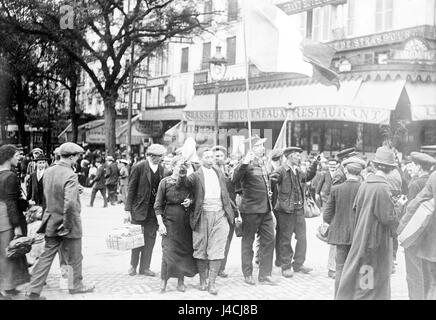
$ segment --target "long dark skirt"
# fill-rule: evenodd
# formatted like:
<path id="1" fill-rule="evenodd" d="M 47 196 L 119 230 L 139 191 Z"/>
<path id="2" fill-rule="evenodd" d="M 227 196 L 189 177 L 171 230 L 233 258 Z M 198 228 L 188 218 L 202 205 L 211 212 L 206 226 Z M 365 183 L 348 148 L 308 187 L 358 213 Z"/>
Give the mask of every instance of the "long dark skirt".
<path id="1" fill-rule="evenodd" d="M 164 214 L 163 220 L 167 230 L 167 235 L 162 237 L 162 254 L 161 279 L 166 280 L 170 278 L 191 277 L 195 276 L 198 272 L 195 260 L 193 256 L 192 231 L 189 224 L 189 213 L 185 211 L 181 205 L 167 205 Z"/>
<path id="2" fill-rule="evenodd" d="M 9 290 L 15 289 L 17 286 L 21 285 L 30 281 L 30 277 L 28 271 L 27 261 L 25 255 L 19 258 L 15 258 L 11 259 L 6 257 L 5 251 L 7 247 L 10 242 L 14 237 L 14 233 L 13 229 L 0 232 L 0 291 Z"/>

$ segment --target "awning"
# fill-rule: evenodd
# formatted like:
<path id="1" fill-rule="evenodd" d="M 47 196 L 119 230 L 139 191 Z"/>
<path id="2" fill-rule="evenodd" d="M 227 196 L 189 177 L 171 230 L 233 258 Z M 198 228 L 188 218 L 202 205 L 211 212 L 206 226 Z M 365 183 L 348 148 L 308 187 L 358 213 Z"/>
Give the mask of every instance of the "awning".
<path id="1" fill-rule="evenodd" d="M 411 115 L 413 121 L 428 120 L 436 120 L 436 83 L 418 83 L 407 83 L 405 87 L 410 101 Z"/>
<path id="2" fill-rule="evenodd" d="M 148 109 L 142 112 L 142 119 L 145 120 L 165 121 L 168 120 L 179 120 L 182 118 L 182 114 L 183 108 L 178 108 L 164 107 L 166 108 L 158 109 Z"/>
<path id="3" fill-rule="evenodd" d="M 289 112 L 292 112 L 290 119 L 303 121 L 318 120 L 333 120 L 381 124 L 389 123 L 390 111 L 395 109 L 405 81 L 384 81 L 369 83 L 359 80 L 343 81 L 339 90 L 335 87 L 318 84 L 255 90 L 250 91 L 251 121 L 282 121 L 286 119 Z M 246 91 L 219 94 L 218 102 L 219 122 L 247 122 Z M 213 122 L 215 117 L 215 95 L 196 95 L 184 110 L 184 114 L 187 121 L 208 121 Z M 293 110 L 290 109 L 290 103 Z"/>

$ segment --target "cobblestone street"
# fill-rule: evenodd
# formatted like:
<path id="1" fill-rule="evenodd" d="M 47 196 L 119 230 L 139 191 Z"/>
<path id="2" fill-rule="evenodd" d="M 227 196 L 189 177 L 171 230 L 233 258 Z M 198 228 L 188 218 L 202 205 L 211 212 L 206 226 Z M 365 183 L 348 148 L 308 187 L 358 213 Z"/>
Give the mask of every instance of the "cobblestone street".
<path id="1" fill-rule="evenodd" d="M 297 273 L 290 279 L 282 277 L 279 268 L 274 267 L 273 275 L 279 286 L 268 286 L 262 285 L 250 286 L 244 283 L 240 265 L 240 238 L 234 238 L 230 251 L 226 270 L 229 274 L 228 279 L 218 278 L 217 282 L 219 293 L 215 296 L 197 289 L 198 281 L 198 275 L 193 278 L 187 278 L 185 282 L 187 289 L 185 293 L 176 292 L 177 279 L 169 279 L 167 290 L 166 294 L 159 294 L 161 253 L 161 245 L 160 236 L 157 237 L 150 270 L 157 272 L 159 276 L 152 278 L 138 275 L 132 277 L 127 274 L 130 258 L 130 251 L 123 252 L 111 250 L 106 247 L 105 238 L 111 229 L 122 224 L 123 216 L 123 206 L 119 205 L 107 208 L 102 208 L 102 200 L 97 197 L 94 208 L 85 207 L 89 202 L 89 189 L 82 196 L 82 216 L 84 233 L 83 244 L 83 269 L 84 281 L 94 283 L 96 287 L 95 292 L 88 294 L 70 295 L 67 290 L 60 289 L 59 282 L 60 274 L 59 263 L 56 257 L 45 288 L 42 293 L 48 299 L 81 299 L 85 300 L 104 299 L 135 299 L 206 300 L 213 299 L 234 300 L 245 299 L 249 300 L 264 299 L 280 300 L 287 299 L 306 300 L 304 299 L 327 300 L 333 299 L 334 281 L 327 277 L 327 270 L 328 246 L 315 237 L 316 229 L 322 218 L 307 219 L 307 231 L 308 245 L 306 265 L 314 269 L 310 275 Z M 404 256 L 402 246 L 398 253 L 398 263 L 396 272 L 392 277 L 392 299 L 408 299 L 404 265 Z M 257 267 L 253 274 L 257 277 Z"/>

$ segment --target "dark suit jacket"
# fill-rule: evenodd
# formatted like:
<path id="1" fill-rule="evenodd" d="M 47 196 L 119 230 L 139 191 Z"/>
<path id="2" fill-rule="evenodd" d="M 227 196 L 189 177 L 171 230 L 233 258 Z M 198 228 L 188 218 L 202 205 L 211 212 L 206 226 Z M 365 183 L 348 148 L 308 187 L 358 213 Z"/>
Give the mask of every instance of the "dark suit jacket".
<path id="1" fill-rule="evenodd" d="M 42 176 L 41 181 L 38 181 L 37 176 L 37 172 L 35 171 L 30 175 L 28 188 L 27 193 L 27 200 L 32 200 L 39 206 L 43 206 L 44 202 L 43 183 L 44 178 Z"/>
<path id="2" fill-rule="evenodd" d="M 105 167 L 106 166 L 102 165 L 97 169 L 97 172 L 95 178 L 91 181 L 93 181 L 93 189 L 98 189 L 96 190 L 104 189 L 106 188 L 105 171 Z"/>
<path id="3" fill-rule="evenodd" d="M 323 172 L 322 173 L 322 174 L 315 191 L 316 194 L 321 194 L 321 191 L 325 196 L 329 196 L 331 190 L 332 182 L 332 178 L 330 173 L 331 172 L 327 170 Z"/>
<path id="4" fill-rule="evenodd" d="M 151 190 L 151 171 L 148 160 L 141 160 L 134 165 L 129 178 L 127 199 L 125 205 L 125 211 L 131 212 L 132 220 L 132 224 L 139 224 L 144 221 L 147 217 L 151 208 L 152 211 L 153 209 L 154 202 L 150 204 Z M 161 179 L 168 176 L 169 172 L 165 170 L 163 166 L 159 164 L 158 168 Z M 155 215 L 153 212 L 149 213 Z"/>
<path id="5" fill-rule="evenodd" d="M 106 176 L 105 174 L 106 181 L 106 185 L 116 185 L 118 184 L 119 176 L 119 170 L 116 162 L 112 162 L 112 163 L 106 166 Z"/>
<path id="6" fill-rule="evenodd" d="M 77 175 L 67 163 L 61 161 L 56 165 L 45 170 L 43 182 L 46 206 L 39 232 L 45 232 L 46 236 L 51 237 L 57 236 L 57 229 L 62 223 L 66 229 L 70 230 L 69 234 L 65 236 L 67 238 L 78 239 L 82 237 L 82 227 L 80 214 L 81 210 L 81 205 L 79 195 L 79 184 Z"/>
<path id="7" fill-rule="evenodd" d="M 192 230 L 195 230 L 203 210 L 203 206 L 205 191 L 205 187 L 204 174 L 201 166 L 199 169 L 188 177 L 188 182 L 193 190 L 194 210 L 191 214 L 190 219 L 190 223 Z M 234 218 L 234 213 L 229 195 L 227 190 L 226 181 L 224 176 L 222 172 L 218 168 L 212 167 L 218 176 L 220 185 L 222 205 L 230 225 L 233 224 Z"/>

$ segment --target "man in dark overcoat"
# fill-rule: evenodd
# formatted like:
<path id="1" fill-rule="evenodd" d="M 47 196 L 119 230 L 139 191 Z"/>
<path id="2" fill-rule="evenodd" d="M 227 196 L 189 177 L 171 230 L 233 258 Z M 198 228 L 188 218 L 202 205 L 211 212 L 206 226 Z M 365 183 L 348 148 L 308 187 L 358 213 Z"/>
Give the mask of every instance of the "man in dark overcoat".
<path id="1" fill-rule="evenodd" d="M 106 175 L 105 171 L 105 167 L 102 163 L 101 158 L 96 158 L 95 163 L 97 170 L 95 177 L 90 180 L 90 184 L 92 185 L 92 189 L 90 201 L 90 207 L 94 207 L 93 206 L 97 192 L 100 192 L 103 198 L 104 203 L 103 207 L 105 208 L 107 207 L 106 186 L 105 175 Z"/>
<path id="2" fill-rule="evenodd" d="M 112 204 L 110 205 L 115 205 L 117 202 L 117 188 L 119 180 L 119 169 L 117 164 L 112 156 L 108 156 L 106 160 L 107 160 L 106 169 L 105 167 L 106 175 L 105 173 L 107 192 L 108 190 L 108 201 Z"/>
<path id="3" fill-rule="evenodd" d="M 150 265 L 158 227 L 156 216 L 153 208 L 159 184 L 161 180 L 169 174 L 164 168 L 161 163 L 166 150 L 164 146 L 157 144 L 151 144 L 147 150 L 147 158 L 136 163 L 133 167 L 129 178 L 127 199 L 125 205 L 126 221 L 138 225 L 142 226 L 144 237 L 144 246 L 138 248 L 132 249 L 129 273 L 131 276 L 136 275 L 136 271 L 139 261 L 139 274 L 153 277 L 157 274 L 150 270 Z"/>
<path id="4" fill-rule="evenodd" d="M 367 177 L 358 190 L 354 205 L 357 220 L 350 250 L 344 265 L 336 296 L 337 300 L 385 300 L 390 299 L 390 280 L 392 271 L 393 255 L 393 241 L 392 237 L 398 225 L 398 218 L 395 214 L 390 185 L 386 177 L 396 166 L 394 151 L 385 146 L 377 149 L 373 162 L 376 169 L 376 173 Z"/>
<path id="5" fill-rule="evenodd" d="M 344 264 L 351 246 L 352 239 L 355 220 L 355 213 L 353 209 L 354 201 L 361 184 L 359 177 L 361 171 L 365 168 L 366 164 L 362 159 L 355 157 L 350 157 L 342 163 L 345 169 L 347 180 L 343 183 L 332 187 L 329 198 L 324 207 L 323 214 L 323 218 L 324 222 L 330 225 L 328 232 L 327 243 L 336 247 L 336 254 L 335 259 L 336 263 L 335 288 L 335 295 L 339 284 Z"/>

